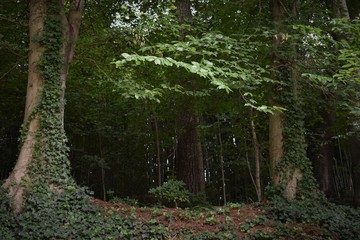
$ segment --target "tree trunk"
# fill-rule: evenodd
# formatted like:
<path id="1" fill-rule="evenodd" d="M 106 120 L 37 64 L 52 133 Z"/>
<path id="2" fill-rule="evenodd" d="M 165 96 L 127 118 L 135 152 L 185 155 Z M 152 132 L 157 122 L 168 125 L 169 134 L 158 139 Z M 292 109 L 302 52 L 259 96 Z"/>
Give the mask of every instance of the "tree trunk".
<path id="1" fill-rule="evenodd" d="M 29 124 L 28 131 L 23 142 L 16 165 L 10 175 L 5 182 L 3 186 L 5 188 L 9 188 L 9 196 L 13 197 L 15 211 L 18 212 L 21 210 L 21 206 L 24 200 L 24 187 L 21 183 L 22 179 L 26 178 L 27 168 L 32 158 L 32 153 L 35 142 L 35 135 L 39 127 L 39 118 L 38 114 L 31 119 L 30 120 L 30 115 L 39 103 L 40 97 L 40 90 L 42 87 L 43 83 L 41 79 L 40 71 L 38 66 L 43 50 L 41 46 L 35 42 L 30 40 L 40 36 L 44 27 L 44 23 L 46 7 L 44 1 L 31 1 L 30 6 L 29 33 L 30 38 L 29 55 L 28 81 L 25 111 L 24 116 L 24 125 Z"/>
<path id="2" fill-rule="evenodd" d="M 62 104 L 61 112 L 54 111 L 56 115 L 60 115 L 61 121 L 59 127 L 63 128 L 63 109 L 65 84 L 68 71 L 74 52 L 76 38 L 77 40 L 81 20 L 81 16 L 85 1 L 81 0 L 72 1 L 69 16 L 65 17 L 64 0 L 50 2 L 43 0 L 31 0 L 29 5 L 30 7 L 29 32 L 30 42 L 29 51 L 30 49 L 29 57 L 28 80 L 26 102 L 24 117 L 24 126 L 26 126 L 25 134 L 16 165 L 8 178 L 4 183 L 3 188 L 8 189 L 9 196 L 13 199 L 13 207 L 16 212 L 20 212 L 24 201 L 24 195 L 29 184 L 24 185 L 24 179 L 28 184 L 32 180 L 29 174 L 29 164 L 33 161 L 34 153 L 34 147 L 40 139 L 37 136 L 40 126 L 42 118 L 42 113 L 36 110 L 39 106 L 42 96 L 44 85 L 44 77 L 39 66 L 44 53 L 47 49 L 37 40 L 44 36 L 44 27 L 48 14 L 49 4 L 59 4 L 57 15 L 61 15 L 63 28 L 63 39 L 60 39 L 63 43 L 62 53 L 64 66 L 60 72 L 58 78 L 60 82 L 61 90 L 58 101 Z M 39 164 L 47 164 L 47 161 L 40 161 Z M 70 175 L 70 169 L 64 170 Z M 62 138 L 64 136 L 58 135 Z"/>
<path id="3" fill-rule="evenodd" d="M 177 178 L 185 183 L 187 188 L 191 193 L 196 194 L 204 191 L 204 181 L 203 164 L 201 164 L 203 159 L 201 148 L 199 145 L 199 139 L 197 131 L 198 122 L 198 118 L 196 118 L 194 112 L 191 111 L 189 106 L 188 110 L 183 110 L 179 119 L 179 124 L 182 128 L 178 137 L 177 151 L 176 160 Z"/>
<path id="4" fill-rule="evenodd" d="M 158 186 L 161 186 L 162 184 L 162 172 L 161 155 L 161 148 L 159 136 L 158 122 L 156 114 L 154 112 L 154 118 L 153 116 L 154 121 L 155 131 L 155 139 L 156 143 L 157 157 L 156 156 L 157 164 L 158 182 Z"/>
<path id="5" fill-rule="evenodd" d="M 287 59 L 281 53 L 281 48 L 286 44 L 291 44 L 292 54 L 296 57 L 296 45 L 287 42 L 285 19 L 285 8 L 282 1 L 278 0 L 272 0 L 272 18 L 276 34 L 273 37 L 273 55 L 272 59 L 273 75 L 273 79 L 284 82 L 284 85 L 273 86 L 270 92 L 270 106 L 282 106 L 288 108 L 292 108 L 299 107 L 298 98 L 298 84 L 297 82 L 298 74 L 295 61 Z M 270 115 L 269 124 L 269 147 L 270 169 L 271 180 L 273 186 L 282 185 L 285 187 L 284 195 L 291 199 L 296 197 L 298 181 L 302 179 L 303 173 L 296 164 L 287 162 L 285 164 L 281 163 L 289 160 L 288 153 L 285 144 L 290 145 L 296 144 L 294 140 L 296 138 L 302 142 L 304 141 L 302 132 L 301 131 L 295 135 L 285 130 L 284 117 L 284 113 L 274 109 L 274 113 Z M 299 0 L 294 0 L 292 7 L 292 12 L 294 19 L 297 19 Z M 301 145 L 297 144 L 297 146 L 292 146 L 299 155 L 304 153 Z M 304 160 L 302 155 L 297 157 L 296 161 L 300 161 Z M 295 128 L 290 123 L 286 122 L 287 128 Z M 296 118 L 302 115 L 295 110 L 294 114 L 299 114 L 299 116 L 292 116 L 292 118 Z M 285 95 L 288 100 L 281 100 Z M 297 119 L 295 120 L 303 121 L 303 119 Z M 300 125 L 297 127 L 304 127 Z M 290 78 L 287 76 L 287 72 Z"/>
<path id="6" fill-rule="evenodd" d="M 255 162 L 255 185 L 258 201 L 261 202 L 262 198 L 261 182 L 260 169 L 260 147 L 257 138 L 256 130 L 254 121 L 253 116 L 253 111 L 254 110 L 250 109 L 250 123 L 252 135 L 252 140 L 254 148 Z"/>
<path id="7" fill-rule="evenodd" d="M 220 154 L 220 166 L 221 174 L 222 186 L 223 200 L 223 204 L 225 207 L 227 203 L 226 190 L 225 173 L 224 166 L 223 149 L 222 138 L 220 125 L 220 121 L 218 121 L 218 138 L 220 150 L 219 156 Z"/>
<path id="8" fill-rule="evenodd" d="M 178 124 L 181 128 L 178 138 L 176 162 L 177 175 L 178 179 L 184 181 L 189 191 L 194 194 L 200 193 L 205 191 L 205 182 L 203 161 L 203 157 L 200 139 L 198 133 L 197 127 L 199 123 L 199 118 L 194 108 L 194 101 L 191 97 L 183 96 L 181 100 L 183 106 L 182 107 L 178 117 Z M 178 22 L 181 24 L 189 23 L 191 19 L 191 5 L 190 0 L 180 0 L 176 2 Z M 186 29 L 182 28 L 181 27 L 180 34 L 181 41 L 185 38 Z M 194 85 L 194 81 L 188 80 L 185 85 L 190 88 Z"/>
<path id="9" fill-rule="evenodd" d="M 348 7 L 346 1 L 347 0 L 330 0 L 330 5 L 331 3 L 334 13 L 335 17 L 338 18 L 343 18 L 350 19 L 350 17 Z"/>
<path id="10" fill-rule="evenodd" d="M 271 182 L 273 186 L 279 185 L 281 181 L 281 173 L 282 172 L 278 171 L 277 167 L 281 160 L 283 156 L 284 151 L 283 148 L 283 127 L 281 115 L 283 113 L 279 112 L 281 111 L 275 110 L 273 114 L 270 115 L 269 124 L 269 152 L 270 166 L 270 170 Z"/>
<path id="11" fill-rule="evenodd" d="M 278 166 L 284 154 L 283 139 L 284 134 L 282 118 L 282 113 L 278 110 L 274 110 L 273 114 L 270 115 L 269 120 L 269 149 L 270 171 L 271 181 L 273 186 L 279 185 L 281 181 L 282 175 L 281 171 L 278 170 Z M 272 0 L 272 18 L 276 32 L 281 32 L 284 27 L 284 9 L 280 1 L 276 0 Z M 275 72 L 279 71 L 280 61 L 277 55 L 279 45 L 281 44 L 281 34 L 277 34 L 273 36 L 273 54 L 272 58 L 273 74 L 273 78 L 276 79 L 278 74 Z M 283 89 L 278 85 L 275 89 L 270 90 L 270 106 L 274 105 L 279 106 L 281 105 L 275 100 L 276 96 Z"/>
<path id="12" fill-rule="evenodd" d="M 317 162 L 315 165 L 315 174 L 320 186 L 320 189 L 324 192 L 328 199 L 332 199 L 336 197 L 335 193 L 334 184 L 334 173 L 333 169 L 334 165 L 335 150 L 335 146 L 333 142 L 333 137 L 334 135 L 331 128 L 335 125 L 335 114 L 326 108 L 322 114 L 324 122 L 321 127 L 323 130 L 323 142 L 320 148 L 318 157 Z M 325 102 L 331 102 L 330 100 L 325 97 Z"/>

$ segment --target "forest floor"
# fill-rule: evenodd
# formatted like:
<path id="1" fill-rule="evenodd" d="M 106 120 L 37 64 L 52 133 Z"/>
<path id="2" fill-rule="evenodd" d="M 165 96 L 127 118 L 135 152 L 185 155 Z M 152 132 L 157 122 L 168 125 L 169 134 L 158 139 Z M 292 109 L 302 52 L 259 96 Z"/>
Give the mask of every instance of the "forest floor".
<path id="1" fill-rule="evenodd" d="M 121 216 L 145 223 L 150 221 L 162 224 L 166 229 L 170 235 L 170 239 L 266 239 L 338 239 L 336 235 L 332 234 L 331 235 L 319 226 L 313 226 L 308 224 L 292 223 L 283 223 L 269 219 L 263 209 L 254 205 L 234 204 L 224 207 L 201 208 L 195 209 L 144 207 L 133 206 L 123 203 L 118 203 L 106 202 L 96 199 L 92 199 L 91 203 Z"/>

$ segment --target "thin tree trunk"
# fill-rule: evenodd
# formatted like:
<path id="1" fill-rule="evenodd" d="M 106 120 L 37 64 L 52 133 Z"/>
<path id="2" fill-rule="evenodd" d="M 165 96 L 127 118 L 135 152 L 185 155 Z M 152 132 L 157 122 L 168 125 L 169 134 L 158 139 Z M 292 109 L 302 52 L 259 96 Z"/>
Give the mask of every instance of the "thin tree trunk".
<path id="1" fill-rule="evenodd" d="M 254 110 L 250 109 L 250 121 L 252 136 L 252 140 L 254 148 L 255 158 L 255 185 L 258 201 L 261 202 L 262 198 L 261 182 L 260 169 L 260 147 L 258 142 L 257 137 L 254 120 L 253 117 L 253 111 Z"/>
<path id="2" fill-rule="evenodd" d="M 221 175 L 222 187 L 223 197 L 223 201 L 224 207 L 227 203 L 226 192 L 226 185 L 225 178 L 224 165 L 223 150 L 223 146 L 221 132 L 220 123 L 218 120 L 218 135 L 220 150 L 220 165 Z"/>
<path id="3" fill-rule="evenodd" d="M 205 193 L 205 180 L 204 163 L 204 159 L 202 147 L 198 130 L 196 128 L 197 136 L 197 147 L 196 149 L 198 154 L 197 157 L 198 166 L 199 182 L 199 190 L 201 193 Z M 198 119 L 197 117 L 197 125 L 199 125 L 200 121 L 199 117 Z"/>
<path id="4" fill-rule="evenodd" d="M 106 193 L 105 176 L 105 162 L 103 154 L 102 141 L 100 134 L 101 133 L 97 133 L 99 134 L 99 144 L 100 160 L 99 165 L 101 169 L 101 182 L 103 197 L 103 201 L 106 201 Z"/>
<path id="5" fill-rule="evenodd" d="M 258 196 L 257 188 L 255 180 L 253 176 L 252 171 L 250 164 L 248 153 L 247 151 L 246 154 L 246 160 L 249 172 L 250 177 L 253 184 L 255 188 L 257 195 Z"/>
<path id="6" fill-rule="evenodd" d="M 159 134 L 158 123 L 156 115 L 154 113 L 154 117 L 155 133 L 156 140 L 157 158 L 157 163 L 158 181 L 158 186 L 161 186 L 162 184 L 162 177 L 161 166 L 162 168 L 161 159 L 161 147 L 159 138 Z"/>

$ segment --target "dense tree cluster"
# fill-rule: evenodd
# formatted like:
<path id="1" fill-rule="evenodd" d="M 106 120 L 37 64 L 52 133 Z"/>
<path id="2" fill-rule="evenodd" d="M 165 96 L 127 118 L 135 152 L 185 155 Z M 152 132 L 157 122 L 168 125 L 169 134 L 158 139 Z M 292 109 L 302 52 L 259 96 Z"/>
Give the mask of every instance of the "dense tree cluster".
<path id="1" fill-rule="evenodd" d="M 322 192 L 332 201 L 358 206 L 360 202 L 359 102 L 360 26 L 358 1 L 333 0 L 321 1 L 278 0 L 266 1 L 231 0 L 125 1 L 41 1 L 15 1 L 7 0 L 0 3 L 0 140 L 0 178 L 7 181 L 3 186 L 18 203 L 15 207 L 19 212 L 28 189 L 38 180 L 62 192 L 72 180 L 94 192 L 95 197 L 107 200 L 116 197 L 131 197 L 147 202 L 149 189 L 159 186 L 171 179 L 181 180 L 192 194 L 205 196 L 208 201 L 221 205 L 227 202 L 248 202 L 264 200 L 265 192 L 293 199 L 321 198 Z"/>

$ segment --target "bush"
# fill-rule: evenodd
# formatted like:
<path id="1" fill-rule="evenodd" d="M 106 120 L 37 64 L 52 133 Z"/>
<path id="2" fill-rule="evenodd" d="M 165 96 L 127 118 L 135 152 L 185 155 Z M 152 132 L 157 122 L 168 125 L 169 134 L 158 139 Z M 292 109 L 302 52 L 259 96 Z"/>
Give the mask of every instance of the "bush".
<path id="1" fill-rule="evenodd" d="M 176 208 L 177 206 L 178 208 L 178 202 L 189 202 L 190 196 L 190 192 L 185 189 L 185 185 L 182 181 L 174 180 L 169 180 L 169 181 L 163 184 L 163 185 L 156 188 L 149 189 L 149 193 L 154 195 L 158 200 L 163 201 L 165 200 L 170 202 L 174 202 Z"/>

